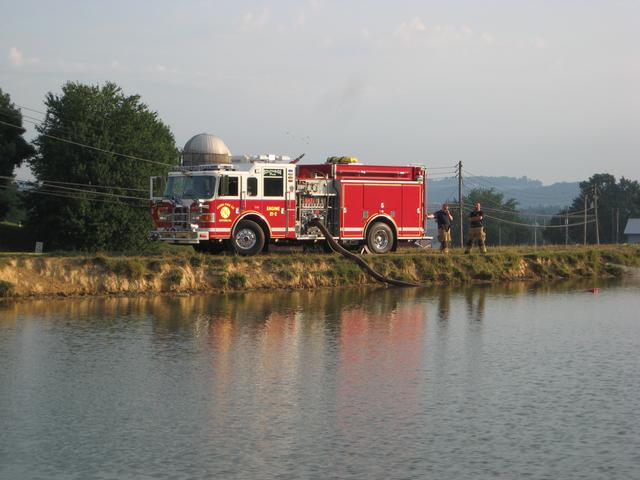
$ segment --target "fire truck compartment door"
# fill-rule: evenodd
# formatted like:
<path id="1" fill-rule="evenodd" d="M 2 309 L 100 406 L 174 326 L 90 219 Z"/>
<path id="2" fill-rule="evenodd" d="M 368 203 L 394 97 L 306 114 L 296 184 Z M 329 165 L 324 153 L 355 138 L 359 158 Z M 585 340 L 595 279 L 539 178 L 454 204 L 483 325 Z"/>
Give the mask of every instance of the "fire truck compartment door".
<path id="1" fill-rule="evenodd" d="M 402 213 L 401 236 L 416 236 L 422 234 L 423 220 L 423 193 L 422 185 L 402 185 Z"/>
<path id="2" fill-rule="evenodd" d="M 362 229 L 364 220 L 362 214 L 364 197 L 364 186 L 361 184 L 355 184 L 343 183 L 342 187 L 341 204 L 341 220 L 340 237 L 362 237 L 363 233 Z"/>

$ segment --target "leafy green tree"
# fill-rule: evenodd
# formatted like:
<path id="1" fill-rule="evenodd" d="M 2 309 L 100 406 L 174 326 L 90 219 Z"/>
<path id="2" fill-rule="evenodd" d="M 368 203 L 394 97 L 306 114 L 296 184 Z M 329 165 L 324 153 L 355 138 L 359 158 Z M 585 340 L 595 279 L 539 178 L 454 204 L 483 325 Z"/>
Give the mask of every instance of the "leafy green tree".
<path id="1" fill-rule="evenodd" d="M 63 86 L 61 95 L 48 94 L 45 101 L 47 113 L 44 123 L 38 127 L 39 135 L 36 141 L 38 154 L 30 163 L 36 177 L 42 184 L 28 195 L 28 225 L 49 249 L 68 249 L 126 251 L 148 247 L 147 234 L 152 225 L 146 199 L 150 176 L 166 174 L 172 164 L 177 164 L 178 154 L 171 130 L 136 95 L 126 96 L 120 87 L 111 82 L 100 86 L 69 82 Z"/>
<path id="2" fill-rule="evenodd" d="M 587 243 L 596 243 L 595 202 L 595 196 L 597 191 L 598 203 L 598 215 L 599 237 L 601 243 L 611 243 L 615 241 L 617 224 L 619 219 L 619 240 L 624 241 L 622 233 L 629 217 L 640 217 L 640 184 L 636 181 L 629 180 L 623 177 L 617 183 L 614 176 L 609 174 L 595 174 L 586 181 L 580 182 L 580 195 L 574 199 L 571 207 L 558 213 L 562 215 L 569 214 L 569 224 L 579 224 L 583 222 L 585 201 L 587 206 Z M 554 228 L 545 230 L 545 238 L 554 243 L 564 243 L 566 233 L 565 229 Z M 569 243 L 582 243 L 584 239 L 584 225 L 569 226 Z M 565 220 L 560 216 L 553 224 L 562 224 Z"/>
<path id="3" fill-rule="evenodd" d="M 0 123 L 0 220 L 5 218 L 10 209 L 15 206 L 16 200 L 16 193 L 14 188 L 11 188 L 9 179 L 2 177 L 8 177 L 13 175 L 14 168 L 18 166 L 25 160 L 32 156 L 35 152 L 34 148 L 24 140 L 23 135 L 25 131 L 22 127 L 22 115 L 19 109 L 12 103 L 8 94 L 3 93 L 2 89 L 0 89 L 0 120 L 5 123 Z M 10 124 L 15 126 L 5 125 Z"/>

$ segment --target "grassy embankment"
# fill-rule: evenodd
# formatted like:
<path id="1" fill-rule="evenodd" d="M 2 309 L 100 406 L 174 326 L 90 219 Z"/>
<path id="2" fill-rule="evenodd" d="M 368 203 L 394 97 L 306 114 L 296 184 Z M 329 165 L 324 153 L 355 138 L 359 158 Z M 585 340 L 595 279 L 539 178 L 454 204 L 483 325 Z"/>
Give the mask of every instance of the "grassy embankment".
<path id="1" fill-rule="evenodd" d="M 357 266 L 338 255 L 304 254 L 298 251 L 281 252 L 247 258 L 230 255 L 202 255 L 185 248 L 159 255 L 137 256 L 58 254 L 8 254 L 0 256 L 0 297 L 108 295 L 128 295 L 285 288 L 309 288 L 374 284 Z M 540 281 L 553 279 L 622 276 L 624 269 L 619 266 L 640 267 L 640 247 L 629 246 L 573 247 L 554 246 L 545 248 L 515 247 L 492 248 L 487 255 L 463 255 L 461 250 L 454 250 L 446 257 L 435 251 L 409 250 L 382 256 L 366 256 L 367 260 L 374 269 L 387 276 L 426 285 L 445 284 L 461 284 L 475 282 L 496 283 L 520 280 Z"/>

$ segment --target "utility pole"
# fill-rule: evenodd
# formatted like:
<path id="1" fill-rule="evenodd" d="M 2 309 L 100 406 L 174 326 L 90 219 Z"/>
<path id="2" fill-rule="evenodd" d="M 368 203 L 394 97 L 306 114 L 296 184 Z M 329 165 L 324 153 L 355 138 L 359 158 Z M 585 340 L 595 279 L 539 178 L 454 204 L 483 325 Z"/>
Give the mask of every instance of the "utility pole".
<path id="1" fill-rule="evenodd" d="M 569 217 L 568 208 L 565 217 L 565 244 L 567 247 L 568 243 L 568 238 L 569 226 L 568 228 L 569 222 Z"/>
<path id="2" fill-rule="evenodd" d="M 584 210 L 583 231 L 583 242 L 586 247 L 587 241 L 587 192 L 585 192 L 584 195 Z"/>
<path id="3" fill-rule="evenodd" d="M 594 197 L 595 222 L 596 234 L 596 244 L 599 245 L 600 243 L 599 231 L 598 212 L 598 187 L 594 185 L 594 193 L 593 191 Z"/>
<path id="4" fill-rule="evenodd" d="M 610 243 L 614 243 L 615 235 L 615 209 L 613 206 L 611 209 L 611 234 L 610 239 L 611 237 Z"/>
<path id="5" fill-rule="evenodd" d="M 620 207 L 616 208 L 616 229 L 615 236 L 616 244 L 620 243 L 619 242 L 619 208 Z"/>
<path id="6" fill-rule="evenodd" d="M 462 163 L 463 162 L 459 161 L 458 166 L 458 192 L 459 214 L 459 220 L 460 242 L 460 247 L 462 248 L 464 247 L 463 230 L 463 208 L 462 185 Z"/>

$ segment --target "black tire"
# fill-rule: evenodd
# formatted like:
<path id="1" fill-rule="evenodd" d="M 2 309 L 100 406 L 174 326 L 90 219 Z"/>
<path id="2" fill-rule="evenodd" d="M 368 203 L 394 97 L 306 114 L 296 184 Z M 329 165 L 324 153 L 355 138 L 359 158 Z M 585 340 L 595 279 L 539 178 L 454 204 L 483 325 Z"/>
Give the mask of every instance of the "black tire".
<path id="1" fill-rule="evenodd" d="M 373 253 L 378 254 L 383 254 L 391 251 L 395 243 L 395 237 L 392 229 L 386 223 L 380 222 L 376 222 L 368 229 L 366 241 L 368 249 Z"/>
<path id="2" fill-rule="evenodd" d="M 218 254 L 224 251 L 225 247 L 224 243 L 222 241 L 216 240 L 214 241 L 210 241 L 209 244 L 208 252 L 211 254 Z"/>
<path id="3" fill-rule="evenodd" d="M 256 222 L 249 220 L 241 220 L 234 229 L 230 242 L 233 249 L 237 254 L 245 256 L 252 256 L 257 254 L 265 247 L 265 235 L 263 230 Z"/>
<path id="4" fill-rule="evenodd" d="M 194 250 L 198 253 L 208 253 L 208 242 L 200 242 L 200 243 L 192 245 Z"/>
<path id="5" fill-rule="evenodd" d="M 203 241 L 198 244 L 194 244 L 193 247 L 196 252 L 206 254 L 217 254 L 221 253 L 224 249 L 224 243 L 220 241 L 217 240 L 213 241 Z"/>

